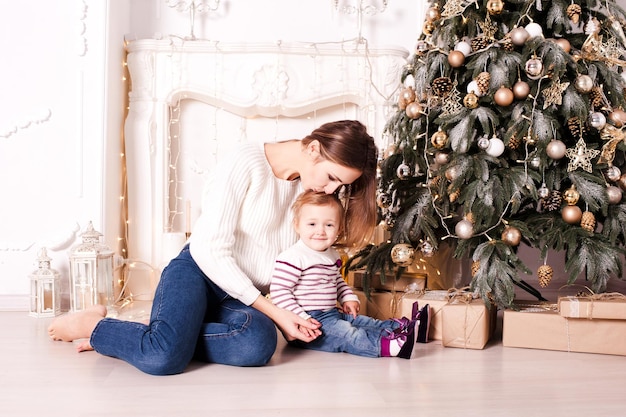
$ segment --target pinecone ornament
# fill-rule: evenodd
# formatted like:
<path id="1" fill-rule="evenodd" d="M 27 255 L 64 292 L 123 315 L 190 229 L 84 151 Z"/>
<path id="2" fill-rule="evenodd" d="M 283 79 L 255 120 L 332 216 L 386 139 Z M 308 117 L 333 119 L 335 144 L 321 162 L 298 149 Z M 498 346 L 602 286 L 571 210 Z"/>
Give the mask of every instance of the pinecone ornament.
<path id="1" fill-rule="evenodd" d="M 432 90 L 433 94 L 437 96 L 442 97 L 448 94 L 453 88 L 453 84 L 452 80 L 448 77 L 439 77 L 434 79 L 432 83 Z"/>
<path id="2" fill-rule="evenodd" d="M 485 95 L 488 93 L 490 84 L 490 80 L 491 76 L 490 73 L 486 72 L 481 72 L 476 78 L 476 82 L 480 93 L 481 95 Z"/>
<path id="3" fill-rule="evenodd" d="M 584 122 L 580 120 L 581 119 L 576 116 L 569 118 L 567 121 L 568 128 L 574 138 L 577 138 L 586 133 L 586 130 Z"/>
<path id="4" fill-rule="evenodd" d="M 603 105 L 604 101 L 603 92 L 602 93 L 602 88 L 598 86 L 594 86 L 590 92 L 589 93 L 590 104 L 595 108 L 599 108 Z"/>
<path id="5" fill-rule="evenodd" d="M 543 201 L 543 207 L 549 211 L 553 211 L 557 210 L 561 207 L 562 203 L 562 196 L 560 191 L 556 190 L 552 190 L 548 196 Z"/>
<path id="6" fill-rule="evenodd" d="M 579 21 L 582 10 L 581 6 L 577 4 L 571 4 L 567 7 L 566 12 L 571 21 L 576 25 Z"/>
<path id="7" fill-rule="evenodd" d="M 486 48 L 489 44 L 489 41 L 483 36 L 479 36 L 481 37 L 473 38 L 471 41 L 471 48 L 473 52 Z"/>
<path id="8" fill-rule="evenodd" d="M 590 232 L 594 232 L 596 224 L 596 220 L 594 215 L 592 212 L 586 211 L 582 213 L 582 216 L 580 224 L 582 228 Z"/>
<path id="9" fill-rule="evenodd" d="M 543 288 L 547 287 L 549 284 L 554 274 L 553 269 L 551 266 L 545 264 L 540 266 L 539 267 L 537 272 L 538 276 L 538 279 L 539 285 Z"/>
<path id="10" fill-rule="evenodd" d="M 500 39 L 500 44 L 505 51 L 509 52 L 513 51 L 515 47 L 510 36 L 506 36 L 506 37 L 501 40 Z"/>
<path id="11" fill-rule="evenodd" d="M 471 265 L 471 274 L 473 278 L 477 273 L 480 267 L 480 261 L 473 261 Z"/>
<path id="12" fill-rule="evenodd" d="M 513 134 L 509 139 L 507 145 L 509 148 L 513 150 L 518 149 L 522 142 L 522 140 L 517 134 Z"/>

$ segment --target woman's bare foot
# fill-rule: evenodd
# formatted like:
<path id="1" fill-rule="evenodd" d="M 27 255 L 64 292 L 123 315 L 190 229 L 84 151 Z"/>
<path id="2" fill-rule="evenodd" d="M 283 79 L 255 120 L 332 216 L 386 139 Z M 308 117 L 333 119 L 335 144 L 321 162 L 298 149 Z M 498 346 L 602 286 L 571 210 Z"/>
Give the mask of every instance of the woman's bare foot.
<path id="1" fill-rule="evenodd" d="M 100 320 L 106 316 L 107 312 L 106 307 L 100 305 L 96 305 L 81 311 L 66 314 L 55 319 L 48 328 L 48 333 L 51 339 L 57 341 L 63 341 L 70 342 L 79 339 L 89 339 L 92 332 Z M 88 342 L 89 347 L 81 350 L 92 350 Z M 80 345 L 78 350 L 81 351 Z"/>

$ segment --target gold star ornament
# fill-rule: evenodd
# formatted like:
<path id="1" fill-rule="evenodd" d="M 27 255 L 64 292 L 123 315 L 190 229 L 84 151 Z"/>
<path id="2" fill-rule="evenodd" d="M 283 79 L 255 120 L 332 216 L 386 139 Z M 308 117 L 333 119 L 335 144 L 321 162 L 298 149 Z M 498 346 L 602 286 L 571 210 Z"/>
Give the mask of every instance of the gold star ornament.
<path id="1" fill-rule="evenodd" d="M 580 167 L 591 174 L 593 167 L 590 161 L 594 158 L 601 152 L 593 149 L 587 149 L 586 144 L 581 137 L 574 148 L 570 148 L 566 150 L 566 156 L 570 159 L 567 171 L 571 172 L 575 170 Z"/>
<path id="2" fill-rule="evenodd" d="M 561 83 L 560 80 L 555 80 L 549 88 L 544 89 L 542 93 L 544 96 L 544 100 L 543 109 L 546 109 L 553 104 L 560 105 L 562 104 L 562 93 L 566 90 L 570 83 L 569 82 Z"/>

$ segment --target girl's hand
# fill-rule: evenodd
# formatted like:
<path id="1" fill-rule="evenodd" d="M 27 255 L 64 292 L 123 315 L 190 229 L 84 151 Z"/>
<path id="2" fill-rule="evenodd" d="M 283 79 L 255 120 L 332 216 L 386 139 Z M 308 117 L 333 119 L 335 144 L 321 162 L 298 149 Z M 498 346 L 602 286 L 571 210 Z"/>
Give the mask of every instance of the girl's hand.
<path id="1" fill-rule="evenodd" d="M 355 319 L 358 314 L 360 310 L 360 303 L 356 301 L 347 301 L 342 304 L 342 309 L 344 313 L 352 315 Z"/>

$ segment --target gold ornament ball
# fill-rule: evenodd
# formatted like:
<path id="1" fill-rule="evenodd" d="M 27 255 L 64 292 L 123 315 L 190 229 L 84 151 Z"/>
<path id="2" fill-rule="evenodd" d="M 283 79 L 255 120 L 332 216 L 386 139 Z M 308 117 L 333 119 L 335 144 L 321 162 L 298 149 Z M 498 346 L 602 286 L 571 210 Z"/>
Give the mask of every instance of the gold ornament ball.
<path id="1" fill-rule="evenodd" d="M 405 112 L 408 117 L 412 119 L 416 119 L 419 118 L 422 111 L 422 107 L 419 103 L 415 102 L 410 102 L 406 107 Z"/>
<path id="2" fill-rule="evenodd" d="M 518 100 L 523 100 L 527 98 L 530 92 L 530 88 L 529 84 L 524 81 L 520 80 L 514 84 L 513 89 L 514 98 Z"/>
<path id="3" fill-rule="evenodd" d="M 434 147 L 438 149 L 443 149 L 448 143 L 448 137 L 447 133 L 441 130 L 439 130 L 433 134 L 431 138 L 431 142 Z"/>
<path id="4" fill-rule="evenodd" d="M 555 160 L 561 159 L 565 156 L 566 152 L 566 145 L 561 141 L 556 139 L 551 141 L 550 141 L 546 147 L 546 152 L 549 157 Z"/>
<path id="5" fill-rule="evenodd" d="M 463 102 L 464 106 L 470 109 L 474 109 L 478 107 L 478 96 L 473 93 L 469 93 L 464 97 Z"/>
<path id="6" fill-rule="evenodd" d="M 582 211 L 579 206 L 573 205 L 568 205 L 563 207 L 561 212 L 562 216 L 562 219 L 566 222 L 570 224 L 579 224 L 581 220 L 582 216 Z"/>
<path id="7" fill-rule="evenodd" d="M 473 226 L 472 222 L 466 219 L 463 219 L 456 224 L 455 228 L 455 232 L 458 237 L 462 239 L 467 239 L 471 238 L 474 232 L 473 230 Z"/>
<path id="8" fill-rule="evenodd" d="M 423 33 L 427 35 L 431 35 L 435 28 L 435 27 L 434 23 L 432 21 L 426 20 L 423 25 Z"/>
<path id="9" fill-rule="evenodd" d="M 494 93 L 494 100 L 499 106 L 506 107 L 512 104 L 514 100 L 514 95 L 513 91 L 509 88 L 505 87 L 501 87 Z"/>
<path id="10" fill-rule="evenodd" d="M 563 196 L 564 202 L 565 200 L 568 205 L 575 205 L 578 201 L 580 197 L 580 195 L 578 191 L 573 186 L 564 191 Z"/>
<path id="11" fill-rule="evenodd" d="M 504 4 L 502 0 L 488 0 L 487 5 L 487 10 L 490 15 L 497 15 L 501 14 L 504 8 Z"/>
<path id="12" fill-rule="evenodd" d="M 581 93 L 588 93 L 592 90 L 593 86 L 593 82 L 592 78 L 588 75 L 584 74 L 580 74 L 576 79 L 574 85 L 577 91 Z"/>
<path id="13" fill-rule="evenodd" d="M 415 251 L 413 247 L 409 244 L 403 243 L 394 245 L 391 251 L 391 258 L 394 263 L 398 265 L 407 267 L 413 264 L 415 257 Z"/>
<path id="14" fill-rule="evenodd" d="M 521 241 L 521 232 L 518 228 L 511 226 L 506 226 L 503 231 L 501 237 L 503 242 L 510 246 L 518 246 Z"/>
<path id="15" fill-rule="evenodd" d="M 415 101 L 416 97 L 416 93 L 414 88 L 412 87 L 407 87 L 402 90 L 400 95 L 401 97 L 407 104 L 412 102 Z"/>
<path id="16" fill-rule="evenodd" d="M 618 204 L 621 202 L 623 194 L 622 189 L 616 186 L 610 186 L 606 189 L 607 193 L 609 204 Z"/>
<path id="17" fill-rule="evenodd" d="M 569 53 L 571 50 L 571 45 L 569 41 L 567 39 L 563 38 L 559 38 L 555 40 L 555 43 L 561 47 L 566 53 Z"/>
<path id="18" fill-rule="evenodd" d="M 426 12 L 426 19 L 432 22 L 437 20 L 441 18 L 441 13 L 437 7 L 430 7 Z"/>
<path id="19" fill-rule="evenodd" d="M 617 110 L 613 110 L 609 115 L 609 118 L 617 128 L 621 128 L 626 122 L 626 112 L 620 109 L 615 109 Z"/>
<path id="20" fill-rule="evenodd" d="M 457 50 L 454 50 L 449 52 L 448 57 L 448 62 L 450 66 L 454 68 L 458 68 L 462 66 L 464 64 L 465 60 L 465 56 L 462 52 Z"/>

